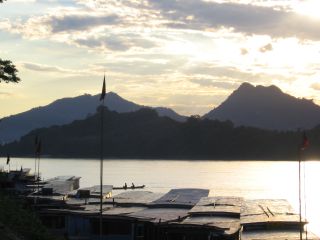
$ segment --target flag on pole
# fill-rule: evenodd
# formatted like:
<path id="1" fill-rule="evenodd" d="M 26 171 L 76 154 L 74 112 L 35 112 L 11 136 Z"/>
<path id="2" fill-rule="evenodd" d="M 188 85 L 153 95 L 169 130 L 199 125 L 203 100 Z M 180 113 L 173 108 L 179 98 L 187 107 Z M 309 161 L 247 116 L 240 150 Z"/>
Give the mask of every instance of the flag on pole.
<path id="1" fill-rule="evenodd" d="M 309 145 L 309 141 L 305 132 L 304 131 L 303 136 L 301 147 L 301 150 L 305 150 Z"/>
<path id="2" fill-rule="evenodd" d="M 103 81 L 103 83 L 102 92 L 100 97 L 100 101 L 103 100 L 104 100 L 106 92 L 105 75 Z"/>
<path id="3" fill-rule="evenodd" d="M 8 165 L 10 162 L 10 156 L 11 155 L 7 154 L 7 160 L 6 164 Z"/>

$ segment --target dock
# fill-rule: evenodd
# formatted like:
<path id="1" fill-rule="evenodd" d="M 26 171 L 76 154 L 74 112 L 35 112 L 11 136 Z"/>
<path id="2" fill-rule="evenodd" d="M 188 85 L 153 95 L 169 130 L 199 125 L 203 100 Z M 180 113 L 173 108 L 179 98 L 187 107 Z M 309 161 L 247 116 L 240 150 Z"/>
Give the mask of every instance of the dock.
<path id="1" fill-rule="evenodd" d="M 286 199 L 246 199 L 235 196 L 217 196 L 209 197 L 210 190 L 206 189 L 190 188 L 172 189 L 166 193 L 155 193 L 150 191 L 138 189 L 128 189 L 113 196 L 114 186 L 105 184 L 102 189 L 103 200 L 102 227 L 102 240 L 210 240 L 298 240 L 300 232 L 308 222 L 305 218 L 301 223 L 298 215 L 292 208 Z M 80 177 L 72 176 L 60 176 L 39 183 L 39 188 L 31 192 L 22 192 L 49 231 L 54 235 L 74 240 L 100 240 L 100 226 L 99 222 L 100 210 L 100 186 L 94 186 L 86 188 L 80 188 Z M 22 181 L 26 185 L 35 184 L 26 172 L 19 171 L 18 176 L 20 190 Z M 317 236 L 308 231 L 308 240 L 320 240 Z M 24 181 L 23 175 L 27 176 L 28 181 Z"/>

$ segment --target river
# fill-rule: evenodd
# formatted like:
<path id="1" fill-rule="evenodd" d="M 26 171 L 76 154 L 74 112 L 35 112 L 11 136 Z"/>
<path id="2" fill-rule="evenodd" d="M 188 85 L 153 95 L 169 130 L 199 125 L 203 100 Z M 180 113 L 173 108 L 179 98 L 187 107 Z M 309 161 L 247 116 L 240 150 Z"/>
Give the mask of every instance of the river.
<path id="1" fill-rule="evenodd" d="M 298 209 L 298 163 L 286 161 L 205 161 L 147 160 L 104 160 L 104 184 L 110 184 L 116 186 L 123 186 L 125 182 L 130 186 L 132 182 L 136 185 L 145 184 L 146 186 L 145 190 L 157 192 L 166 192 L 173 188 L 203 188 L 210 189 L 210 196 L 240 196 L 246 198 L 276 198 L 287 199 L 295 209 Z M 62 175 L 72 175 L 81 176 L 80 187 L 86 187 L 99 184 L 99 160 L 89 159 L 55 159 L 46 158 L 41 159 L 40 170 L 44 179 Z M 320 236 L 320 206 L 319 202 L 320 196 L 320 161 L 309 161 L 302 164 L 302 169 L 305 174 L 305 184 L 301 184 L 305 187 L 306 211 L 306 215 L 309 222 L 308 229 Z M 34 159 L 28 158 L 13 158 L 10 165 L 11 169 L 20 169 L 21 166 L 34 169 Z M 2 168 L 8 169 L 4 159 Z"/>

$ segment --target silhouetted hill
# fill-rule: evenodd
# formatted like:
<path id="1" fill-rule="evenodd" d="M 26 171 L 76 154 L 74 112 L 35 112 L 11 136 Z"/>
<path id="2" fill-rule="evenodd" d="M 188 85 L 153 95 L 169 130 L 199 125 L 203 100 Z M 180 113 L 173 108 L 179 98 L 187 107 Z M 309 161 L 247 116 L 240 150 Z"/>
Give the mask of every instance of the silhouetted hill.
<path id="1" fill-rule="evenodd" d="M 86 94 L 84 95 L 72 98 L 65 98 L 57 100 L 50 104 L 42 107 L 38 107 L 22 113 L 3 118 L 0 124 L 0 143 L 10 142 L 18 139 L 32 130 L 37 128 L 53 126 L 54 125 L 61 125 L 69 123 L 75 120 L 83 119 L 90 115 L 95 113 L 99 103 L 99 99 L 100 95 L 90 95 Z M 119 113 L 136 111 L 146 106 L 139 105 L 124 99 L 115 93 L 109 92 L 106 96 L 105 102 L 107 107 L 111 110 L 117 111 Z M 182 121 L 186 118 L 170 109 L 159 107 L 155 110 L 162 116 L 167 116 L 178 121 Z"/>
<path id="2" fill-rule="evenodd" d="M 203 116 L 205 118 L 223 120 L 229 120 L 238 126 L 250 126 L 267 129 L 288 130 L 294 130 L 299 128 L 304 129 L 309 129 L 314 127 L 320 123 L 320 106 L 314 104 L 311 100 L 299 99 L 284 93 L 280 89 L 275 86 L 263 87 L 265 86 L 257 86 L 255 87 L 248 83 L 244 83 L 236 90 L 219 106 Z"/>
<path id="3" fill-rule="evenodd" d="M 104 149 L 105 157 L 128 158 L 195 159 L 288 159 L 296 160 L 299 146 L 301 142 L 301 132 L 282 132 L 265 130 L 249 127 L 234 127 L 230 121 L 222 122 L 215 120 L 202 119 L 191 117 L 184 122 L 178 122 L 166 117 L 159 117 L 156 111 L 151 109 L 141 109 L 135 112 L 125 113 L 119 113 L 105 109 L 104 116 Z M 56 126 L 34 130 L 25 136 L 18 142 L 14 142 L 0 147 L 0 156 L 9 153 L 13 156 L 33 156 L 35 135 L 42 139 L 43 150 L 41 154 L 54 157 L 78 157 L 82 158 L 99 157 L 100 149 L 100 123 L 101 115 L 97 113 L 84 120 L 78 120 L 63 126 Z M 311 145 L 308 151 L 313 156 L 320 156 L 320 151 L 317 147 L 320 142 L 320 127 L 308 132 Z"/>

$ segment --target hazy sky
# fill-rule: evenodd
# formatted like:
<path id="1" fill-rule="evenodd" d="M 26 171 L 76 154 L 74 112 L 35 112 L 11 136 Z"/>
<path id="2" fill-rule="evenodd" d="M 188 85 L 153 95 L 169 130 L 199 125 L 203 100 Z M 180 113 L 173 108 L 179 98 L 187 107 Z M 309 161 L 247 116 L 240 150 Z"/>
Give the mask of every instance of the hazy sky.
<path id="1" fill-rule="evenodd" d="M 18 84 L 0 84 L 0 117 L 20 112 L 36 106 L 45 105 L 58 98 L 76 96 L 85 93 L 95 94 L 100 91 L 104 72 L 106 73 L 108 91 L 113 91 L 125 98 L 140 104 L 152 106 L 168 106 L 182 114 L 203 114 L 219 104 L 235 89 L 243 82 L 266 85 L 275 84 L 288 93 L 298 97 L 312 98 L 316 103 L 320 103 L 320 1 L 270 0 L 106 0 L 9 0 L 0 5 L 0 58 L 11 60 L 17 65 L 22 82 Z"/>

